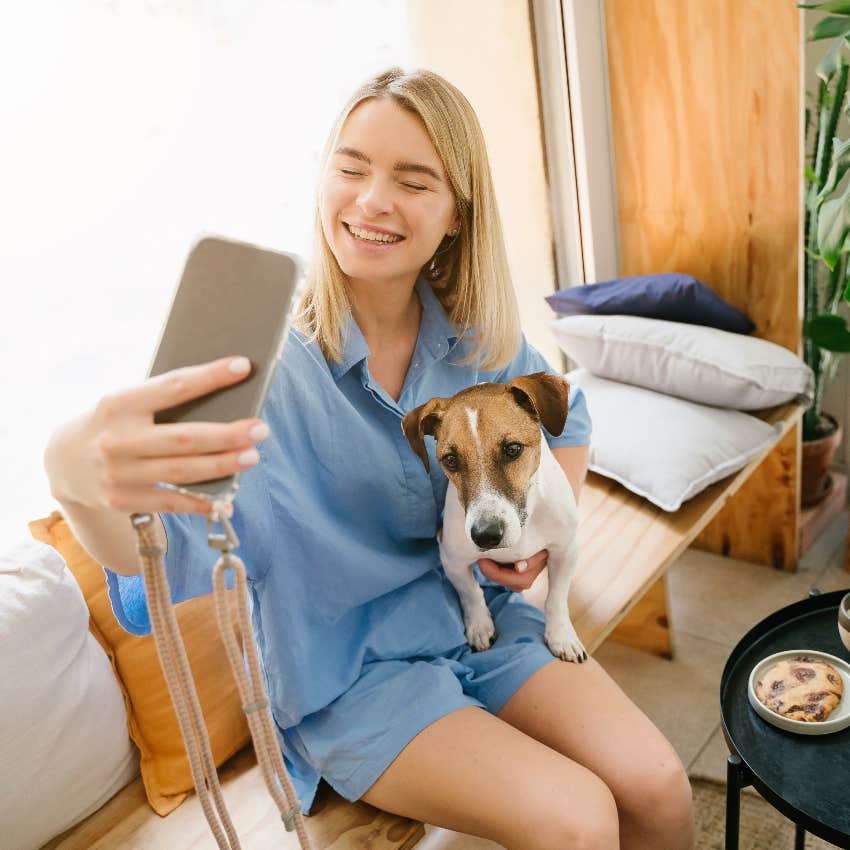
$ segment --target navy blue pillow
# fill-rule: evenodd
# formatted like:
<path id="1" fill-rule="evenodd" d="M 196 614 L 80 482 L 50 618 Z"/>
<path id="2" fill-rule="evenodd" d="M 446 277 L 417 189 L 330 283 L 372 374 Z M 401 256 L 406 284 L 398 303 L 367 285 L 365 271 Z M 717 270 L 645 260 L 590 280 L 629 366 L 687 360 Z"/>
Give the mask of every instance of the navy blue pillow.
<path id="1" fill-rule="evenodd" d="M 663 273 L 623 278 L 592 284 L 571 287 L 546 296 L 546 301 L 558 315 L 597 314 L 631 315 L 708 326 L 732 332 L 750 334 L 756 327 L 748 315 L 731 305 L 691 275 L 675 273 Z"/>

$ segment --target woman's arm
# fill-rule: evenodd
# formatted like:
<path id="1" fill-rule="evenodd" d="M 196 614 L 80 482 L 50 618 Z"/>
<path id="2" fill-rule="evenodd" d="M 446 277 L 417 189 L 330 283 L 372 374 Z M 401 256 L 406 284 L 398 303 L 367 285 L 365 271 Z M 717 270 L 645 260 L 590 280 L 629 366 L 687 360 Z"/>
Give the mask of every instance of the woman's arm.
<path id="1" fill-rule="evenodd" d="M 553 454 L 563 469 L 572 487 L 578 505 L 579 495 L 587 474 L 589 447 L 585 446 L 566 446 L 552 449 Z"/>

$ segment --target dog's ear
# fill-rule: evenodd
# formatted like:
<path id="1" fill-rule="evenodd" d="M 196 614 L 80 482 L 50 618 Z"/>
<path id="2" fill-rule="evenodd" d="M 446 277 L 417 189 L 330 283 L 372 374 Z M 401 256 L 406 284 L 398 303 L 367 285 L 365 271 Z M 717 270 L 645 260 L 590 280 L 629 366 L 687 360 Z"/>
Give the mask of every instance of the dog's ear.
<path id="1" fill-rule="evenodd" d="M 563 431 L 567 420 L 568 408 L 569 383 L 562 377 L 543 372 L 517 377 L 507 385 L 517 403 L 543 424 L 547 431 L 554 436 L 559 436 Z"/>
<path id="2" fill-rule="evenodd" d="M 431 400 L 407 413 L 403 418 L 401 424 L 402 430 L 411 447 L 421 459 L 425 467 L 426 471 L 430 471 L 428 454 L 424 442 L 424 435 L 430 435 L 435 436 L 442 419 L 442 408 L 443 398 L 432 398 Z"/>

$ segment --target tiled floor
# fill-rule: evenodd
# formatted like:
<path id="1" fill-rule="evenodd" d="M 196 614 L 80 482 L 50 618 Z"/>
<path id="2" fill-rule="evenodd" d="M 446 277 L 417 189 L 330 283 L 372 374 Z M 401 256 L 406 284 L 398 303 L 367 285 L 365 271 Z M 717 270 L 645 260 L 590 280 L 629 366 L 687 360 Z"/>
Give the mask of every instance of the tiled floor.
<path id="1" fill-rule="evenodd" d="M 850 574 L 842 569 L 849 517 L 846 511 L 835 520 L 802 559 L 797 573 L 787 573 L 690 549 L 681 556 L 668 573 L 675 660 L 669 661 L 608 641 L 593 654 L 624 691 L 646 713 L 673 744 L 690 775 L 725 780 L 727 748 L 720 728 L 718 683 L 728 654 L 743 634 L 770 612 L 806 597 L 810 586 L 826 592 L 850 587 Z M 417 846 L 417 850 L 499 850 L 497 843 L 426 825 L 426 837 Z M 746 793 L 757 793 L 748 787 Z"/>

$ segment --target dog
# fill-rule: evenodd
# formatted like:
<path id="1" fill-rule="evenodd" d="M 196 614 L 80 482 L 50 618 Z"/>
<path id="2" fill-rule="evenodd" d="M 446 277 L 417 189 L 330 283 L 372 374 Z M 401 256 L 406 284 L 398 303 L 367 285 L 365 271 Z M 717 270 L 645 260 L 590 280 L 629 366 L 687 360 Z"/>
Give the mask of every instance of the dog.
<path id="1" fill-rule="evenodd" d="M 567 421 L 569 384 L 565 379 L 544 372 L 518 377 L 507 383 L 484 382 L 462 390 L 450 398 L 434 398 L 404 415 L 401 428 L 411 447 L 429 471 L 429 458 L 424 439 L 427 434 L 436 438 L 436 455 L 448 479 L 442 533 L 438 535 L 440 558 L 446 574 L 459 595 L 468 643 L 477 651 L 487 650 L 498 636 L 482 590 L 473 573 L 473 563 L 483 556 L 502 562 L 516 562 L 518 571 L 524 569 L 523 561 L 543 549 L 547 549 L 549 586 L 545 604 L 545 641 L 553 655 L 565 661 L 583 663 L 588 657 L 569 617 L 568 595 L 578 556 L 577 534 L 578 512 L 572 487 L 541 431 L 541 424 L 554 436 L 561 435 Z"/>

